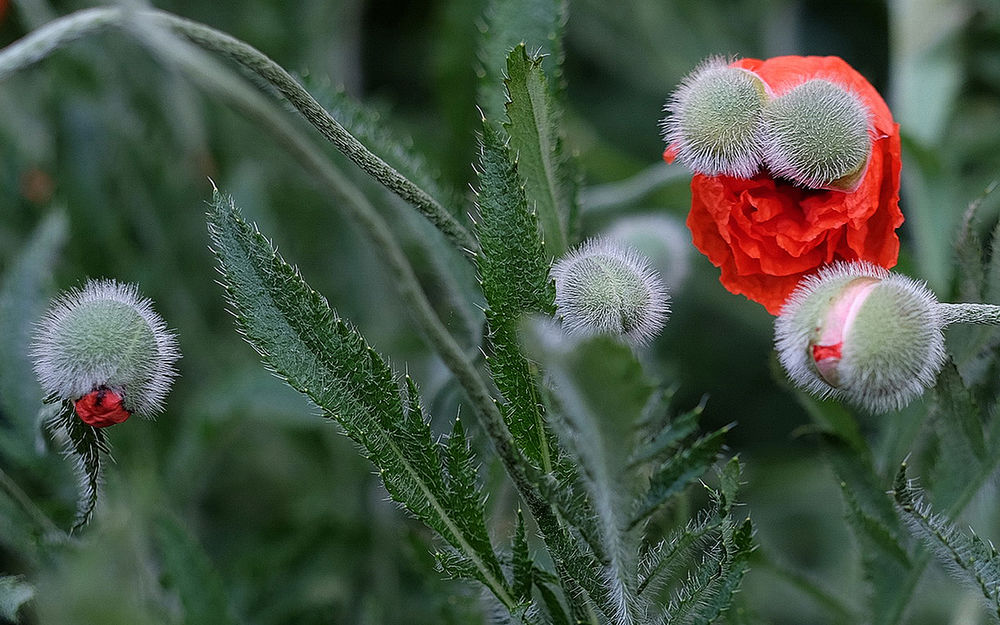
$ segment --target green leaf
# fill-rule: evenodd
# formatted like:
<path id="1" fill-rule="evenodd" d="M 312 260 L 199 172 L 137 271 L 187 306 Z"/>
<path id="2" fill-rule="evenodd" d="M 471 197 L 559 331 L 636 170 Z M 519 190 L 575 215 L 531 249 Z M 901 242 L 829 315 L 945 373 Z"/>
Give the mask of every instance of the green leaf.
<path id="1" fill-rule="evenodd" d="M 23 605 L 32 600 L 35 593 L 34 587 L 26 581 L 23 576 L 0 576 L 0 619 L 15 623 L 19 622 L 18 613 Z"/>
<path id="2" fill-rule="evenodd" d="M 570 625 L 570 621 L 565 612 L 564 608 L 556 595 L 548 585 L 544 584 L 538 584 L 537 586 L 546 610 L 553 625 Z"/>
<path id="3" fill-rule="evenodd" d="M 74 463 L 74 469 L 77 475 L 79 487 L 76 518 L 70 532 L 77 532 L 89 523 L 95 511 L 99 496 L 103 466 L 102 454 L 109 454 L 110 450 L 105 429 L 94 427 L 83 422 L 76 414 L 72 401 L 66 401 L 56 404 L 47 404 L 43 411 L 43 424 L 56 438 L 61 440 L 65 453 Z"/>
<path id="4" fill-rule="evenodd" d="M 749 558 L 753 548 L 752 541 L 753 529 L 750 521 L 746 520 L 734 529 L 707 554 L 700 565 L 690 574 L 688 579 L 679 590 L 664 613 L 662 621 L 671 625 L 709 625 L 728 609 L 749 566 Z"/>
<path id="5" fill-rule="evenodd" d="M 646 519 L 673 497 L 681 493 L 690 484 L 700 478 L 719 457 L 723 447 L 725 434 L 733 427 L 731 424 L 699 438 L 689 446 L 683 448 L 658 467 L 650 478 L 649 487 L 641 498 L 629 527 L 634 527 Z"/>
<path id="6" fill-rule="evenodd" d="M 492 125 L 484 120 L 479 177 L 480 185 L 477 201 L 479 212 L 476 228 L 481 250 L 477 259 L 483 291 L 487 304 L 486 316 L 489 328 L 489 349 L 488 362 L 496 384 L 504 398 L 504 415 L 515 441 L 529 459 L 547 473 L 552 471 L 553 448 L 549 440 L 531 365 L 521 354 L 517 335 L 520 319 L 527 313 L 554 314 L 554 287 L 548 276 L 548 262 L 544 254 L 536 217 L 529 209 L 518 175 L 507 148 Z"/>
<path id="7" fill-rule="evenodd" d="M 987 454 L 982 425 L 981 408 L 964 385 L 955 366 L 948 361 L 943 367 L 934 390 L 934 400 L 931 411 L 938 440 L 938 457 L 932 474 L 934 479 L 932 487 L 935 498 L 942 506 L 949 507 L 962 491 L 964 486 L 973 481 L 981 471 L 987 459 Z"/>
<path id="8" fill-rule="evenodd" d="M 575 189 L 562 148 L 559 132 L 559 118 L 542 69 L 542 57 L 530 57 L 523 43 L 514 48 L 507 58 L 507 69 L 504 83 L 508 100 L 506 104 L 507 121 L 504 126 L 510 137 L 510 146 L 517 156 L 518 172 L 525 182 L 526 193 L 538 215 L 544 239 L 546 254 L 554 258 L 562 257 L 571 241 L 571 219 L 576 211 Z"/>
<path id="9" fill-rule="evenodd" d="M 887 486 L 875 472 L 867 446 L 860 449 L 832 433 L 821 438 L 822 448 L 840 482 L 847 509 L 846 517 L 861 549 L 862 565 L 870 590 L 868 601 L 871 622 L 877 624 L 891 624 L 897 622 L 906 606 L 908 578 L 913 568 L 901 539 L 904 533 L 898 516 L 886 494 Z"/>
<path id="10" fill-rule="evenodd" d="M 34 452 L 37 429 L 36 414 L 42 399 L 42 392 L 33 373 L 28 351 L 35 322 L 43 315 L 52 291 L 52 275 L 60 250 L 65 243 L 68 233 L 68 219 L 63 211 L 52 211 L 44 218 L 2 277 L 0 284 L 0 410 L 6 417 L 5 421 L 8 426 L 0 437 L 0 454 L 20 464 L 29 461 Z"/>
<path id="11" fill-rule="evenodd" d="M 981 591 L 995 617 L 1000 618 L 1000 556 L 994 546 L 973 534 L 969 535 L 959 529 L 942 515 L 934 513 L 932 508 L 906 478 L 906 463 L 902 463 L 896 478 L 894 492 L 897 507 L 911 532 L 931 549 L 956 578 L 971 582 Z"/>
<path id="12" fill-rule="evenodd" d="M 530 556 L 523 515 L 520 508 L 517 512 L 517 523 L 513 542 L 512 557 L 513 582 L 512 589 L 520 601 L 529 601 L 533 582 L 532 570 L 534 566 Z"/>
<path id="13" fill-rule="evenodd" d="M 639 563 L 638 593 L 655 595 L 670 582 L 678 577 L 688 565 L 689 560 L 694 552 L 705 545 L 708 540 L 717 535 L 722 526 L 722 518 L 716 510 L 711 513 L 704 512 L 681 528 L 675 529 L 668 537 L 661 541 L 642 557 Z"/>
<path id="14" fill-rule="evenodd" d="M 642 423 L 638 442 L 629 463 L 634 467 L 666 460 L 675 453 L 684 440 L 697 431 L 699 419 L 704 409 L 705 399 L 695 408 L 670 418 L 669 413 L 669 399 L 662 390 L 651 397 L 650 403 L 646 410 L 647 414 Z M 659 417 L 654 417 L 653 413 L 659 413 Z"/>
<path id="15" fill-rule="evenodd" d="M 236 622 L 229 609 L 227 596 L 220 577 L 196 538 L 175 519 L 163 516 L 156 520 L 153 535 L 161 560 L 164 586 L 176 592 L 184 611 L 183 622 L 188 625 L 223 625 Z"/>
<path id="16" fill-rule="evenodd" d="M 502 85 L 504 63 L 510 51 L 519 44 L 523 44 L 537 56 L 542 56 L 545 74 L 558 85 L 562 80 L 563 47 L 561 39 L 567 15 L 565 0 L 490 0 L 487 10 L 479 57 L 481 65 L 478 103 L 488 119 L 497 120 L 503 118 L 504 104 Z"/>
<path id="17" fill-rule="evenodd" d="M 578 480 L 596 517 L 597 547 L 603 566 L 603 582 L 607 589 L 605 603 L 599 603 L 602 610 L 616 623 L 635 622 L 638 618 L 639 609 L 635 587 L 636 555 L 638 551 L 638 533 L 629 531 L 627 513 L 630 496 L 638 487 L 628 470 L 628 458 L 637 424 L 653 391 L 632 351 L 626 346 L 609 337 L 581 339 L 566 336 L 554 321 L 536 319 L 526 326 L 524 342 L 528 356 L 539 363 L 550 391 L 546 396 L 551 421 L 578 469 Z"/>
<path id="18" fill-rule="evenodd" d="M 233 201 L 216 192 L 208 215 L 209 229 L 229 300 L 240 331 L 261 356 L 269 368 L 321 408 L 326 416 L 337 421 L 366 457 L 375 464 L 390 496 L 435 531 L 474 567 L 475 575 L 509 610 L 516 606 L 484 529 L 482 499 L 470 494 L 471 471 L 468 452 L 457 435 L 444 451 L 433 440 L 413 383 L 408 379 L 402 387 L 389 367 L 353 327 L 336 315 L 323 296 L 309 287 L 297 270 L 283 260 L 263 235 L 243 220 Z"/>

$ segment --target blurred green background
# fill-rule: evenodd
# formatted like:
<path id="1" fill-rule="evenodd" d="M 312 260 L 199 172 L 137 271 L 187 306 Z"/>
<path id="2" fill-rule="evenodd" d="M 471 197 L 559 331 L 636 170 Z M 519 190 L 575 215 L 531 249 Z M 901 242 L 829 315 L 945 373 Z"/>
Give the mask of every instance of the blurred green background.
<path id="1" fill-rule="evenodd" d="M 176 592 L 187 566 L 236 623 L 484 623 L 478 588 L 438 579 L 428 533 L 394 507 L 352 445 L 302 399 L 268 374 L 232 328 L 210 254 L 203 216 L 213 181 L 235 200 L 341 314 L 354 322 L 379 351 L 419 381 L 436 424 L 447 424 L 460 408 L 459 392 L 417 333 L 376 254 L 319 185 L 250 121 L 215 101 L 120 32 L 110 31 L 76 42 L 28 70 L 0 81 L 0 271 L 9 281 L 44 222 L 52 269 L 45 296 L 100 276 L 138 283 L 181 339 L 181 376 L 157 421 L 134 420 L 110 431 L 114 453 L 97 519 L 78 547 L 55 558 L 39 546 L 33 523 L 9 498 L 0 497 L 0 573 L 25 573 L 38 587 L 26 623 L 182 623 L 214 607 L 182 605 Z M 656 213 L 683 220 L 689 200 L 686 173 L 660 164 L 659 121 L 664 100 L 683 75 L 708 55 L 839 54 L 867 77 L 888 99 L 904 136 L 902 270 L 927 280 L 944 300 L 955 295 L 950 249 L 961 213 L 1000 173 L 1000 8 L 995 0 L 794 1 L 778 0 L 575 0 L 570 3 L 565 45 L 564 134 L 583 166 L 584 234 L 601 233 L 627 215 Z M 842 623 L 818 588 L 855 607 L 863 597 L 857 550 L 844 524 L 840 489 L 821 460 L 805 414 L 773 369 L 771 317 L 758 305 L 723 291 L 713 267 L 689 248 L 691 272 L 673 291 L 673 317 L 647 357 L 649 368 L 678 390 L 677 405 L 691 407 L 706 394 L 705 429 L 736 421 L 728 446 L 747 463 L 745 499 L 759 532 L 762 560 L 747 576 L 738 604 L 766 623 Z M 237 2 L 156 2 L 157 7 L 221 29 L 256 46 L 320 91 L 340 89 L 378 110 L 386 127 L 407 137 L 459 199 L 456 214 L 470 213 L 478 97 L 480 67 L 479 40 L 488 0 L 302 0 L 244 0 Z M 0 368 L 0 419 L 4 470 L 61 527 L 72 521 L 75 483 L 67 463 L 54 452 L 38 453 L 30 436 L 13 436 L 34 418 L 40 397 L 14 336 L 5 337 Z M 447 243 L 346 161 L 328 151 L 394 224 L 431 292 L 436 248 Z M 931 567 L 923 583 L 947 591 L 919 594 L 908 623 L 986 623 L 976 599 Z M 50 19 L 90 4 L 14 0 L 0 23 L 0 46 Z M 483 444 L 484 475 L 492 486 L 497 536 L 508 536 L 513 498 Z M 985 537 L 1000 537 L 998 519 L 988 493 L 968 516 Z M 905 427 L 905 415 L 861 421 L 876 448 L 886 428 Z M 996 223 L 1000 200 L 988 195 L 976 225 L 985 233 Z M 474 274 L 455 256 L 458 290 L 474 293 Z M 899 464 L 899 450 L 886 450 L 878 460 L 884 468 Z M 628 180 L 643 188 L 628 195 L 615 184 Z M 2 327 L 22 326 L 7 308 Z"/>

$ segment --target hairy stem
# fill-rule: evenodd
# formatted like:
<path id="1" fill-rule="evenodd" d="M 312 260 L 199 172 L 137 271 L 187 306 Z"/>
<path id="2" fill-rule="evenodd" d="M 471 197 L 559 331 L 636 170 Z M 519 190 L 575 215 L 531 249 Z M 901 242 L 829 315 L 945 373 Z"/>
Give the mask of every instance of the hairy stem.
<path id="1" fill-rule="evenodd" d="M 969 323 L 989 325 L 1000 325 L 1000 306 L 988 304 L 966 303 L 939 303 L 938 308 L 943 324 L 947 325 L 953 323 Z"/>

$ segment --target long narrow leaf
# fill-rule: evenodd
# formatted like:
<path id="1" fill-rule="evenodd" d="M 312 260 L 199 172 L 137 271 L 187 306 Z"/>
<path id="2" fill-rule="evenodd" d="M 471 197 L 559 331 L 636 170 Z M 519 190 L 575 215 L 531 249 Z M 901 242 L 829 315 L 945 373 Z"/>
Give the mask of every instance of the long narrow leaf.
<path id="1" fill-rule="evenodd" d="M 472 562 L 476 578 L 486 585 L 509 610 L 516 605 L 482 525 L 483 508 L 454 510 L 450 504 L 457 500 L 468 503 L 467 493 L 456 493 L 448 487 L 439 449 L 435 447 L 413 384 L 400 385 L 390 368 L 353 327 L 336 315 L 323 296 L 310 288 L 297 271 L 277 254 L 265 237 L 242 219 L 233 201 L 216 192 L 208 215 L 209 229 L 229 300 L 241 332 L 275 373 L 316 403 L 328 417 L 335 419 L 368 459 L 377 466 L 389 495 L 443 537 L 455 550 Z M 455 475 L 464 489 L 467 475 Z"/>

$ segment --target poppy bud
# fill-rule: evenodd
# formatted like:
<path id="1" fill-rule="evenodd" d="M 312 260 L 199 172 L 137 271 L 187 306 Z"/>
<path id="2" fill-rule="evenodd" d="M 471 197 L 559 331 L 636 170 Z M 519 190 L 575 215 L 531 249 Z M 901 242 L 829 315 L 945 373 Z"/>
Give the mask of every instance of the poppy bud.
<path id="1" fill-rule="evenodd" d="M 174 364 L 180 356 L 175 335 L 167 329 L 164 320 L 153 310 L 151 301 L 141 297 L 135 285 L 123 285 L 111 280 L 87 281 L 82 289 L 71 290 L 54 301 L 37 326 L 31 350 L 35 372 L 44 391 L 52 401 L 71 401 L 79 418 L 90 425 L 100 427 L 122 422 L 132 414 L 149 417 L 162 409 L 163 401 L 176 374 Z"/>
<path id="2" fill-rule="evenodd" d="M 773 175 L 789 179 L 805 187 L 849 191 L 857 187 L 864 175 L 872 144 L 870 114 L 866 106 L 858 96 L 829 81 L 814 79 L 801 84 L 769 102 L 764 109 L 763 116 L 765 129 L 764 160 Z"/>
<path id="3" fill-rule="evenodd" d="M 641 254 L 619 242 L 603 239 L 591 239 L 555 263 L 550 273 L 555 282 L 557 315 L 562 319 L 564 329 L 571 335 L 611 334 L 621 336 L 634 345 L 647 344 L 658 334 L 666 322 L 669 312 L 669 297 L 660 277 Z"/>
<path id="4" fill-rule="evenodd" d="M 723 59 L 715 58 L 703 63 L 684 79 L 672 95 L 665 107 L 669 115 L 661 124 L 666 141 L 679 159 L 696 172 L 708 175 L 723 174 L 739 178 L 749 178 L 759 170 L 762 160 L 762 113 L 768 96 L 766 87 L 757 75 L 745 69 L 729 66 Z"/>
<path id="5" fill-rule="evenodd" d="M 865 262 L 836 263 L 803 280 L 788 299 L 775 323 L 775 340 L 780 362 L 795 385 L 819 396 L 846 400 L 873 413 L 879 413 L 902 408 L 934 383 L 945 359 L 942 313 L 935 296 L 922 283 Z"/>

